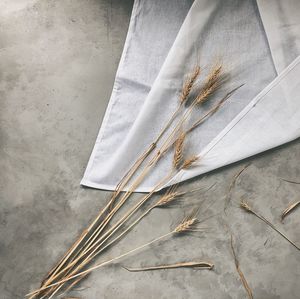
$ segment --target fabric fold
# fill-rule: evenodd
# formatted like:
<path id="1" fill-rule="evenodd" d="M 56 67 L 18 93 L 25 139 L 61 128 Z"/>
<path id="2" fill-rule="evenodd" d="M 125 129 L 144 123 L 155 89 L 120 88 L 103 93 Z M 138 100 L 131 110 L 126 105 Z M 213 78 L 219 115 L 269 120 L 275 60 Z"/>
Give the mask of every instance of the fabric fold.
<path id="1" fill-rule="evenodd" d="M 295 60 L 300 53 L 300 1 L 296 0 L 283 0 L 279 1 L 257 0 L 259 10 L 271 51 L 273 59 L 277 72 L 280 73 L 290 64 Z"/>
<path id="2" fill-rule="evenodd" d="M 148 86 L 152 86 L 187 14 L 194 0 L 171 0 L 159 1 L 135 0 L 133 8 L 127 36 L 117 72 L 111 97 L 100 129 L 83 178 L 81 184 L 89 187 L 113 190 L 120 179 L 129 166 L 130 162 L 125 154 L 123 158 L 127 163 L 113 166 L 111 161 L 129 133 L 143 105 L 150 90 Z"/>
<path id="3" fill-rule="evenodd" d="M 260 18 L 266 13 L 263 7 L 251 0 L 236 1 L 206 0 L 196 0 L 190 8 L 190 3 L 184 3 L 186 18 L 182 13 L 180 22 L 177 12 L 182 10 L 177 1 L 163 1 L 165 5 L 170 5 L 174 14 L 173 18 L 166 11 L 160 10 L 161 14 L 157 16 L 157 9 L 161 2 L 153 1 L 150 6 L 144 1 L 136 1 L 127 39 L 117 75 L 116 82 L 110 103 L 85 174 L 81 184 L 96 188 L 113 190 L 121 178 L 128 170 L 135 160 L 154 140 L 177 107 L 179 95 L 185 74 L 191 70 L 197 61 L 204 66 L 203 79 L 209 66 L 215 62 L 216 57 L 221 57 L 228 72 L 231 76 L 231 81 L 225 86 L 228 90 L 245 83 L 219 111 L 188 137 L 185 155 L 201 154 L 200 164 L 192 169 L 179 174 L 166 185 L 187 179 L 258 153 L 296 138 L 299 134 L 299 125 L 297 121 L 299 101 L 299 74 L 298 59 L 274 80 L 279 69 L 277 61 L 273 64 L 274 55 L 273 51 L 274 45 L 269 43 L 266 22 Z M 128 53 L 130 48 L 134 53 L 134 42 L 141 42 L 140 36 L 147 39 L 147 26 L 138 27 L 147 20 L 156 23 L 156 18 L 163 22 L 169 22 L 168 27 L 177 26 L 178 34 L 173 33 L 167 41 L 159 39 L 160 32 L 151 32 L 152 46 L 151 52 L 155 58 L 155 51 L 160 54 L 161 44 L 165 50 L 163 60 L 153 66 L 152 81 L 135 76 L 151 69 L 151 59 L 144 58 L 144 69 L 140 67 Z M 155 184 L 167 175 L 172 164 L 172 153 L 168 152 L 136 190 L 141 192 L 151 190 Z M 203 115 L 221 96 L 221 92 L 206 106 L 197 111 L 198 115 Z M 253 130 L 247 130 L 247 125 L 256 122 L 260 125 L 252 126 L 261 132 L 262 143 Z M 280 119 L 289 117 L 288 126 L 284 126 Z M 281 109 L 282 100 L 287 103 L 286 109 Z M 131 80 L 135 80 L 139 84 L 130 86 Z M 136 68 L 131 74 L 126 67 Z M 145 31 L 134 34 L 137 28 Z M 170 20 L 176 20 L 176 25 L 170 24 Z M 150 91 L 143 87 L 151 85 Z M 277 129 L 273 132 L 269 124 Z M 269 97 L 276 97 L 273 103 Z M 266 108 L 265 117 L 261 116 Z M 123 85 L 119 83 L 122 77 Z M 165 46 L 168 42 L 169 49 Z"/>
<path id="4" fill-rule="evenodd" d="M 187 171 L 183 171 L 167 183 L 164 187 L 193 177 L 252 156 L 296 139 L 300 136 L 300 83 L 298 78 L 300 78 L 300 55 L 273 81 L 253 99 L 219 135 L 204 149 L 199 154 L 200 159 L 198 164 L 192 169 Z"/>

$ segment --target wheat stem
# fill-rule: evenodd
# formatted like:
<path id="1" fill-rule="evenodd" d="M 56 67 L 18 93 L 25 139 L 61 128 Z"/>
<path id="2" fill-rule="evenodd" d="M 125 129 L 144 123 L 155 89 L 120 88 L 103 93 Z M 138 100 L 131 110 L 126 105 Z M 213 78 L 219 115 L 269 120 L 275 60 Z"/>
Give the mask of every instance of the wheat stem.
<path id="1" fill-rule="evenodd" d="M 300 250 L 300 247 L 298 246 L 292 241 L 283 233 L 279 230 L 268 220 L 263 216 L 258 213 L 254 210 L 253 209 L 247 202 L 243 201 L 241 201 L 241 207 L 245 210 L 251 213 L 260 219 L 264 222 L 279 234 L 285 239 L 292 245 L 297 249 Z"/>
<path id="2" fill-rule="evenodd" d="M 212 263 L 203 261 L 198 261 L 200 262 L 186 262 L 171 264 L 165 265 L 155 266 L 140 268 L 128 268 L 124 266 L 122 267 L 125 269 L 130 272 L 138 272 L 147 271 L 158 270 L 167 269 L 186 268 L 191 268 L 206 269 L 210 270 L 213 269 L 214 265 Z"/>
<path id="3" fill-rule="evenodd" d="M 283 221 L 286 216 L 299 206 L 300 206 L 300 201 L 297 201 L 297 202 L 290 204 L 282 213 L 281 217 L 281 221 Z"/>
<path id="4" fill-rule="evenodd" d="M 232 190 L 233 189 L 235 185 L 237 180 L 244 171 L 245 170 L 250 166 L 250 163 L 248 163 L 237 172 L 233 177 L 230 183 L 227 194 L 225 200 L 224 211 L 226 215 L 226 211 L 230 202 L 230 198 Z"/>
<path id="5" fill-rule="evenodd" d="M 249 299 L 253 299 L 253 296 L 251 288 L 250 288 L 248 283 L 240 267 L 239 262 L 237 258 L 233 243 L 233 236 L 231 233 L 231 241 L 230 243 L 232 252 L 234 259 L 236 269 L 239 275 L 243 285 L 246 291 L 249 298 Z"/>

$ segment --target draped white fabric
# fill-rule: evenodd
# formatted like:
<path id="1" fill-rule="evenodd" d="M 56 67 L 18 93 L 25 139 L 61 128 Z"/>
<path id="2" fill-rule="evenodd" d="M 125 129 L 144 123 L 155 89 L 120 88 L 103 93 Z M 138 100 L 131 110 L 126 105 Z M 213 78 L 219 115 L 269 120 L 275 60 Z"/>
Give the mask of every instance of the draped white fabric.
<path id="1" fill-rule="evenodd" d="M 178 97 L 185 74 L 198 62 L 205 67 L 204 74 L 217 57 L 221 59 L 231 79 L 225 87 L 215 97 L 210 104 L 198 110 L 196 114 L 201 115 L 221 97 L 223 93 L 243 83 L 245 83 L 220 110 L 188 137 L 184 155 L 198 154 L 201 158 L 197 165 L 190 170 L 182 171 L 165 185 L 185 180 L 264 151 L 299 137 L 300 133 L 300 81 L 299 48 L 300 1 L 294 0 L 281 1 L 255 0 L 196 0 L 193 4 L 189 1 L 172 0 L 158 1 L 136 0 L 134 6 L 127 38 L 117 74 L 111 98 L 93 151 L 81 184 L 92 187 L 112 190 L 141 153 L 151 144 L 178 105 Z M 168 174 L 171 166 L 172 153 L 168 153 L 156 166 L 136 191 L 149 191 L 160 180 Z"/>

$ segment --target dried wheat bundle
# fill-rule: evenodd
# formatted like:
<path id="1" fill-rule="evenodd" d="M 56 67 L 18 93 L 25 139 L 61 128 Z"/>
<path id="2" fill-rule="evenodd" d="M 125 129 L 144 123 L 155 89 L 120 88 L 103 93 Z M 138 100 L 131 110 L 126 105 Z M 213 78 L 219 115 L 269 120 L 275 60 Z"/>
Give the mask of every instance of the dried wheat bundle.
<path id="1" fill-rule="evenodd" d="M 186 217 L 172 230 L 167 233 L 160 236 L 147 243 L 135 248 L 120 255 L 116 257 L 101 263 L 95 265 L 86 270 L 77 273 L 69 276 L 47 286 L 43 286 L 39 289 L 35 291 L 28 294 L 30 296 L 34 296 L 41 292 L 59 285 L 63 285 L 66 282 L 75 278 L 83 276 L 91 272 L 104 266 L 112 263 L 118 260 L 136 252 L 164 239 L 173 235 L 178 234 L 184 234 L 188 232 L 195 231 L 204 231 L 197 227 L 197 225 L 199 222 L 197 218 L 197 212 L 193 211 L 191 214 Z"/>
<path id="2" fill-rule="evenodd" d="M 210 71 L 200 88 L 196 87 L 200 74 L 200 67 L 196 66 L 184 83 L 177 108 L 163 127 L 157 137 L 137 159 L 120 181 L 107 204 L 99 212 L 96 218 L 84 231 L 77 240 L 43 280 L 40 288 L 28 294 L 29 298 L 51 298 L 60 292 L 71 288 L 92 271 L 145 247 L 169 235 L 189 232 L 202 231 L 197 227 L 197 220 L 196 216 L 186 218 L 172 231 L 165 235 L 111 260 L 93 266 L 89 265 L 105 250 L 113 245 L 155 208 L 166 207 L 176 201 L 183 193 L 178 192 L 174 186 L 170 189 L 144 212 L 140 212 L 143 205 L 152 199 L 154 194 L 179 171 L 189 169 L 202 160 L 197 156 L 185 157 L 183 147 L 190 132 L 198 127 L 221 107 L 240 86 L 230 91 L 223 97 L 206 113 L 201 116 L 201 110 L 195 108 L 207 102 L 223 83 L 224 74 L 222 64 L 216 64 Z M 164 155 L 173 149 L 173 161 L 168 174 L 160 180 L 150 192 L 142 196 L 133 207 L 120 211 L 136 189 Z M 200 114 L 199 119 L 193 124 L 189 126 L 189 118 L 193 113 Z M 191 98 L 191 105 L 183 105 Z M 120 192 L 126 186 L 128 191 Z M 195 88 L 194 95 L 190 92 Z M 140 216 L 134 216 L 139 212 Z"/>

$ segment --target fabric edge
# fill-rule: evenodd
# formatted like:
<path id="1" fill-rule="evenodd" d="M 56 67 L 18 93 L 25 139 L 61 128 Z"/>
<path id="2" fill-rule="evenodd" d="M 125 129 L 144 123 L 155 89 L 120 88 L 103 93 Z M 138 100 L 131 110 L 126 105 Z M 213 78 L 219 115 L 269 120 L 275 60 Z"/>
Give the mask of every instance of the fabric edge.
<path id="1" fill-rule="evenodd" d="M 86 168 L 84 172 L 83 177 L 80 183 L 80 185 L 85 185 L 84 181 L 88 181 L 91 169 L 95 160 L 95 159 L 97 144 L 102 138 L 107 121 L 114 103 L 114 98 L 116 86 L 116 79 L 119 73 L 125 59 L 126 55 L 128 49 L 131 36 L 131 29 L 134 25 L 134 18 L 136 15 L 138 7 L 139 0 L 134 0 L 134 2 L 130 19 L 128 30 L 125 41 L 123 49 L 119 63 L 116 73 L 113 86 L 112 89 L 112 93 L 105 112 L 103 118 L 102 122 L 99 129 L 96 139 L 96 141 L 91 152 Z"/>

